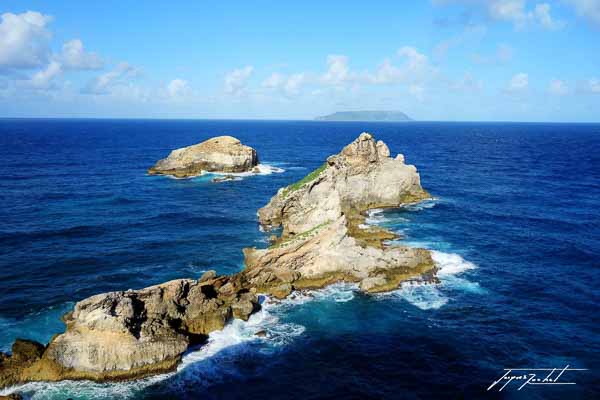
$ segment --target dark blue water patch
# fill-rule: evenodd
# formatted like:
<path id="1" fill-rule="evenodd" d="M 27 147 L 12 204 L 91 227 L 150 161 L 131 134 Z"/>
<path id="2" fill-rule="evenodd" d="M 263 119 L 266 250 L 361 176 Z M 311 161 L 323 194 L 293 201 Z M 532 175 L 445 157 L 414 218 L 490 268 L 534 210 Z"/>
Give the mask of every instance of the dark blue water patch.
<path id="1" fill-rule="evenodd" d="M 7 246 L 18 244 L 20 245 L 31 241 L 42 240 L 48 240 L 58 238 L 64 239 L 75 238 L 83 238 L 96 237 L 102 235 L 105 231 L 106 227 L 96 226 L 75 226 L 62 229 L 45 231 L 41 230 L 29 232 L 0 233 L 0 245 Z"/>
<path id="2" fill-rule="evenodd" d="M 600 317 L 597 311 L 600 298 L 600 124 L 405 123 L 328 123 L 304 121 L 276 121 L 0 120 L 0 263 L 0 347 L 6 351 L 16 336 L 46 341 L 65 327 L 58 317 L 79 300 L 100 292 L 140 288 L 177 278 L 198 277 L 208 269 L 230 274 L 243 268 L 243 247 L 266 247 L 268 234 L 258 231 L 256 213 L 278 189 L 300 179 L 364 131 L 370 131 L 388 144 L 393 155 L 400 153 L 420 170 L 422 185 L 437 198 L 431 208 L 415 207 L 384 212 L 384 226 L 400 231 L 408 244 L 427 247 L 476 265 L 430 289 L 400 292 L 382 299 L 358 294 L 286 307 L 280 322 L 304 326 L 304 333 L 276 351 L 267 351 L 258 343 L 230 347 L 226 356 L 205 359 L 189 371 L 135 392 L 136 398 L 460 398 L 596 398 L 600 365 Z M 207 177 L 182 180 L 147 175 L 147 169 L 175 148 L 184 146 L 227 133 L 256 148 L 262 162 L 285 169 L 284 173 L 249 177 L 216 185 Z M 484 391 L 505 367 L 563 367 L 567 365 L 590 370 L 577 376 L 577 386 L 491 393 Z M 70 386 L 44 398 L 83 398 Z M 119 396 L 115 389 L 104 398 Z"/>

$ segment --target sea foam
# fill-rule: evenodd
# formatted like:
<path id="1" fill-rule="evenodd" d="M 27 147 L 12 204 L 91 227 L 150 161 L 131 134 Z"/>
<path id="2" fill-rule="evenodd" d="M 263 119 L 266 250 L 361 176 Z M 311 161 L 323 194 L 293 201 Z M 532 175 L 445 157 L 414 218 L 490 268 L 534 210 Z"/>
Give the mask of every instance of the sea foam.
<path id="1" fill-rule="evenodd" d="M 44 382 L 34 382 L 0 390 L 0 396 L 16 392 L 20 393 L 31 399 L 53 399 L 76 398 L 97 399 L 130 398 L 136 396 L 139 392 L 152 385 L 165 383 L 176 386 L 189 379 L 196 384 L 209 384 L 231 372 L 231 364 L 228 360 L 234 360 L 240 353 L 254 350 L 250 346 L 256 345 L 259 351 L 271 352 L 279 347 L 287 345 L 304 333 L 305 327 L 300 324 L 281 322 L 278 315 L 282 310 L 283 303 L 264 297 L 261 310 L 250 317 L 246 322 L 236 319 L 230 322 L 223 330 L 212 332 L 209 336 L 207 343 L 195 350 L 188 351 L 183 357 L 177 371 L 128 382 L 110 383 L 97 383 L 89 381 L 64 381 L 52 383 Z M 259 332 L 264 333 L 264 337 L 258 337 Z"/>
<path id="2" fill-rule="evenodd" d="M 431 255 L 437 269 L 436 275 L 439 279 L 439 283 L 431 283 L 415 281 L 402 283 L 400 289 L 386 293 L 378 294 L 377 297 L 382 298 L 386 298 L 393 297 L 400 298 L 423 310 L 438 309 L 445 305 L 449 302 L 448 292 L 452 290 L 464 291 L 479 294 L 485 293 L 478 283 L 456 276 L 467 271 L 477 268 L 475 264 L 466 260 L 458 254 L 431 250 Z"/>
<path id="3" fill-rule="evenodd" d="M 213 172 L 207 173 L 211 175 L 224 176 L 229 176 L 240 177 L 240 178 L 257 175 L 269 175 L 275 173 L 281 173 L 285 172 L 285 169 L 281 168 L 268 164 L 259 164 L 255 167 L 256 171 L 249 171 L 236 173 L 220 172 Z"/>
<path id="4" fill-rule="evenodd" d="M 231 176 L 235 179 L 232 180 L 240 180 L 247 177 L 258 175 L 269 175 L 275 173 L 281 173 L 285 172 L 285 169 L 268 164 L 258 164 L 253 171 L 239 172 L 211 172 L 203 171 L 195 175 L 191 176 L 182 177 L 178 177 L 171 175 L 163 175 L 170 179 L 180 180 L 195 179 L 207 180 L 213 177 L 227 176 Z"/>

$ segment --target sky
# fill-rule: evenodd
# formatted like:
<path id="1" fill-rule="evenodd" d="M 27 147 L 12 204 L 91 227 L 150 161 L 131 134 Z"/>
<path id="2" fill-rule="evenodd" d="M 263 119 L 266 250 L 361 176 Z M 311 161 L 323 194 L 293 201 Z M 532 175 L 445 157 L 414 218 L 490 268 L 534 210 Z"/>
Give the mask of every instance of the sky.
<path id="1" fill-rule="evenodd" d="M 182 118 L 251 119 L 309 119 L 337 111 L 356 110 L 399 110 L 420 121 L 509 121 L 600 122 L 600 0 L 526 0 L 302 1 L 157 1 L 105 0 L 101 2 L 3 0 L 0 4 L 0 117 Z"/>

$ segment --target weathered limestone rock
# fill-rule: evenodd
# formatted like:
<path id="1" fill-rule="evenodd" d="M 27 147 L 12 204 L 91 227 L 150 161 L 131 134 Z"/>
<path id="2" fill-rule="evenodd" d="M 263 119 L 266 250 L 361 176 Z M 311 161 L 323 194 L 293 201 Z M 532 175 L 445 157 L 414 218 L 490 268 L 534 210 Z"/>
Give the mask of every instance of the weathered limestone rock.
<path id="1" fill-rule="evenodd" d="M 0 386 L 33 380 L 90 379 L 99 381 L 132 378 L 173 370 L 189 346 L 204 341 L 208 333 L 222 329 L 232 317 L 247 320 L 252 313 L 260 308 L 256 295 L 246 290 L 244 276 L 215 277 L 209 272 L 199 281 L 184 279 L 176 280 L 143 289 L 100 294 L 78 302 L 73 311 L 64 317 L 67 327 L 66 332 L 55 337 L 46 348 L 38 343 L 18 340 L 13 347 L 12 356 L 3 355 L 0 359 Z"/>
<path id="2" fill-rule="evenodd" d="M 23 380 L 22 378 L 26 373 L 27 369 L 40 360 L 46 347 L 39 343 L 28 340 L 18 339 L 12 344 L 12 356 L 0 352 L 0 387 L 4 387 Z"/>
<path id="3" fill-rule="evenodd" d="M 395 207 L 430 197 L 421 187 L 419 175 L 414 166 L 405 164 L 402 154 L 391 159 L 388 146 L 365 132 L 338 154 L 330 157 L 324 165 L 300 181 L 280 190 L 258 213 L 260 223 L 266 228 L 283 226 L 281 237 L 273 236 L 268 249 L 244 249 L 246 268 L 240 273 L 230 276 L 219 276 L 213 271 L 206 271 L 199 280 L 179 279 L 143 289 L 100 294 L 81 301 L 64 318 L 67 331 L 54 337 L 47 346 L 24 340 L 16 340 L 10 356 L 0 353 L 0 387 L 36 380 L 88 379 L 98 381 L 131 379 L 174 370 L 189 345 L 202 343 L 210 332 L 221 329 L 233 318 L 246 320 L 260 308 L 257 293 L 268 293 L 279 299 L 286 298 L 294 289 L 319 288 L 339 281 L 358 282 L 360 290 L 371 293 L 393 290 L 404 281 L 421 277 L 435 282 L 433 261 L 428 250 L 388 244 L 397 235 L 382 228 L 365 225 L 365 211 L 374 208 Z M 185 176 L 214 168 L 251 169 L 257 161 L 255 152 L 232 137 L 219 137 L 189 148 L 176 150 L 166 159 L 159 162 L 149 173 L 167 173 Z"/>
<path id="4" fill-rule="evenodd" d="M 267 249 L 245 249 L 246 273 L 251 283 L 264 290 L 271 292 L 283 282 L 292 284 L 294 288 L 320 287 L 339 280 L 361 282 L 361 290 L 372 292 L 395 289 L 403 280 L 423 274 L 434 266 L 429 251 L 401 246 L 387 246 L 384 241 L 393 239 L 397 236 L 381 228 L 365 226 L 363 212 L 372 208 L 394 207 L 428 198 L 429 194 L 421 188 L 419 174 L 414 166 L 404 164 L 403 157 L 390 158 L 390 150 L 384 142 L 376 141 L 369 133 L 362 133 L 357 139 L 342 149 L 339 154 L 329 157 L 324 165 L 298 183 L 279 190 L 267 205 L 258 211 L 259 222 L 266 228 L 283 226 L 282 236 Z M 293 279 L 282 279 L 280 270 L 296 274 Z"/>
<path id="5" fill-rule="evenodd" d="M 198 144 L 174 150 L 170 153 L 168 157 L 157 162 L 156 165 L 148 170 L 148 174 L 171 175 L 178 177 L 187 177 L 200 175 L 204 172 L 228 172 L 230 173 L 251 171 L 258 163 L 258 157 L 256 152 L 253 148 L 244 145 L 236 138 L 229 136 L 218 136 Z"/>

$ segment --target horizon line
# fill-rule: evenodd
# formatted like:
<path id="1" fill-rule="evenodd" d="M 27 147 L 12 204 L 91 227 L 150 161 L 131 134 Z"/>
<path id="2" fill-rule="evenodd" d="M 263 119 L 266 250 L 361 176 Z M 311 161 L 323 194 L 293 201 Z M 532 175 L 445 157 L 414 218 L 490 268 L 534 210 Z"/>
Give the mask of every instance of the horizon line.
<path id="1" fill-rule="evenodd" d="M 523 124 L 600 124 L 600 121 L 522 121 L 500 120 L 421 120 L 399 121 L 362 121 L 358 120 L 354 121 L 349 120 L 345 121 L 333 121 L 313 119 L 291 118 L 206 118 L 184 117 L 72 117 L 50 116 L 45 117 L 33 116 L 17 116 L 13 117 L 7 116 L 0 116 L 0 120 L 108 120 L 139 121 L 143 120 L 156 121 L 240 121 L 273 122 L 300 122 L 331 123 L 373 123 L 396 124 L 433 123 L 470 123 Z"/>

